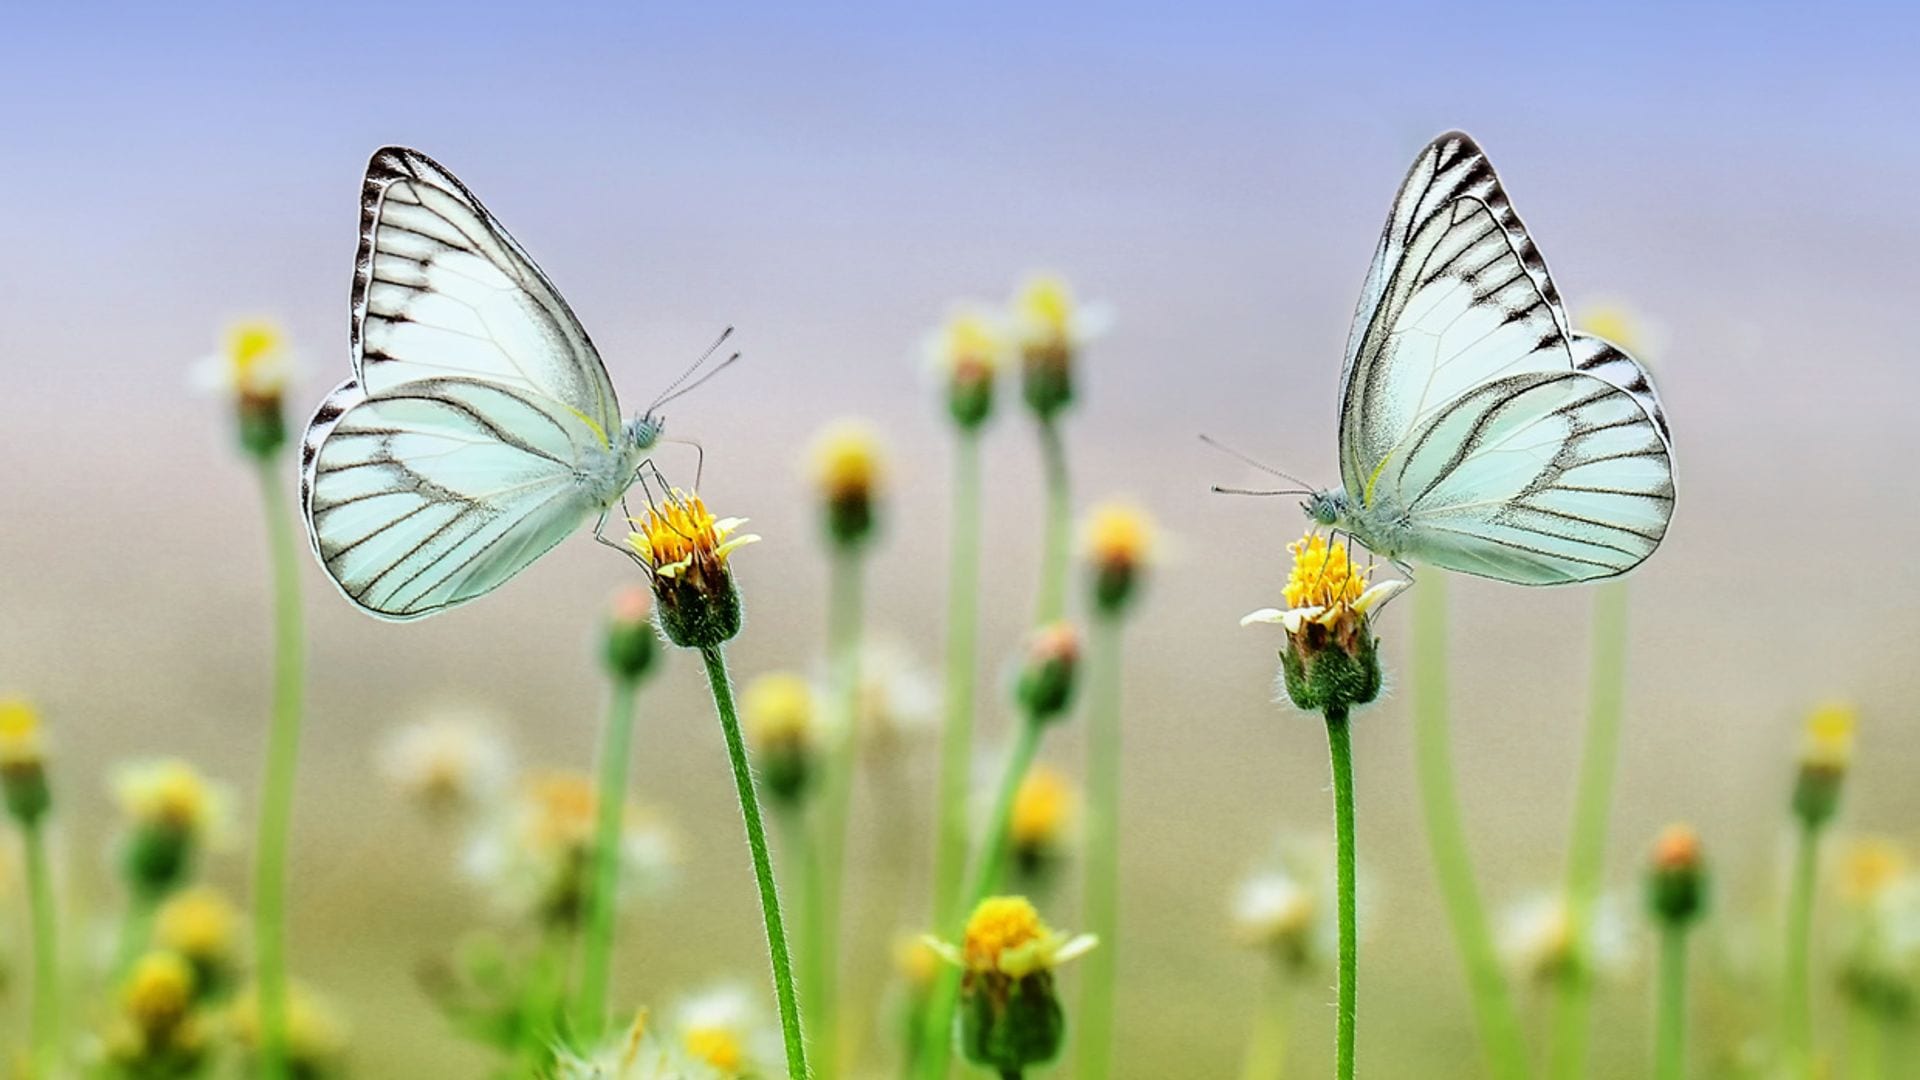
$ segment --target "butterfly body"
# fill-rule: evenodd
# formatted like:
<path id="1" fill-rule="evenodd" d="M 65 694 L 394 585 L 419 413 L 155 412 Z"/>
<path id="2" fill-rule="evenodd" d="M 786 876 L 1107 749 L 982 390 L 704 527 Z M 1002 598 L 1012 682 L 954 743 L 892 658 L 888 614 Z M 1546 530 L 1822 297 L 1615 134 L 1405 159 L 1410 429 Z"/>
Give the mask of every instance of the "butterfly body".
<path id="1" fill-rule="evenodd" d="M 472 193 L 448 171 L 418 151 L 391 146 L 373 154 L 364 183 L 351 306 L 354 374 L 323 401 L 307 430 L 302 453 L 302 506 L 315 555 L 344 596 L 370 614 L 396 620 L 420 618 L 476 598 L 496 588 L 622 497 L 663 427 L 652 410 L 624 419 L 603 362 L 564 299 Z"/>
<path id="2" fill-rule="evenodd" d="M 1377 554 L 1520 584 L 1563 584 L 1624 574 L 1649 556 L 1664 536 L 1675 503 L 1671 449 L 1666 415 L 1644 367 L 1615 344 L 1573 330 L 1545 266 L 1486 157 L 1469 136 L 1453 131 L 1434 140 L 1415 161 L 1388 218 L 1356 315 L 1343 372 L 1340 423 L 1341 487 L 1314 494 L 1302 508 L 1315 523 L 1350 533 Z"/>

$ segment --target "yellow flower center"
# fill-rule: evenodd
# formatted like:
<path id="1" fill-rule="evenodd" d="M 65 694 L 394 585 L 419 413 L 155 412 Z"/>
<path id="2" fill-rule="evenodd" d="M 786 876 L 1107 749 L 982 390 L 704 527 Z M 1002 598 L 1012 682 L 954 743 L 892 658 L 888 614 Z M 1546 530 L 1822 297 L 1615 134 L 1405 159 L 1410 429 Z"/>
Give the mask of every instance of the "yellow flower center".
<path id="1" fill-rule="evenodd" d="M 252 321 L 236 325 L 228 331 L 225 353 L 232 385 L 243 393 L 263 395 L 276 394 L 283 389 L 287 373 L 283 364 L 284 334 L 276 325 L 262 321 Z"/>
<path id="2" fill-rule="evenodd" d="M 1070 333 L 1074 307 L 1074 300 L 1069 286 L 1063 279 L 1053 276 L 1038 276 L 1028 281 L 1016 298 L 1016 310 L 1021 318 L 1030 328 L 1056 340 L 1065 340 Z"/>
<path id="3" fill-rule="evenodd" d="M 693 1026 L 684 1031 L 683 1041 L 689 1054 L 708 1065 L 727 1073 L 738 1073 L 744 1065 L 745 1055 L 738 1033 L 729 1028 L 717 1026 Z"/>
<path id="4" fill-rule="evenodd" d="M 867 497 L 879 482 L 881 471 L 880 454 L 877 437 L 863 424 L 849 421 L 839 423 L 828 429 L 815 444 L 813 459 L 815 479 L 827 499 Z"/>
<path id="5" fill-rule="evenodd" d="M 1820 768 L 1843 769 L 1851 762 L 1857 716 L 1852 706 L 1842 703 L 1828 703 L 1815 709 L 1808 717 L 1805 730 L 1805 743 L 1802 755 L 1803 764 Z"/>
<path id="6" fill-rule="evenodd" d="M 149 953 L 137 963 L 125 987 L 123 999 L 127 1013 L 142 1030 L 154 1031 L 170 1029 L 183 1019 L 191 1003 L 194 981 L 193 969 L 179 955 L 168 952 Z"/>
<path id="7" fill-rule="evenodd" d="M 208 823 L 211 797 L 205 781 L 189 764 L 178 760 L 168 760 L 153 765 L 129 781 L 124 796 L 125 809 L 137 821 L 187 831 L 199 831 Z"/>
<path id="8" fill-rule="evenodd" d="M 582 774 L 566 772 L 543 772 L 529 781 L 526 793 L 528 801 L 527 840 L 530 847 L 543 850 L 581 845 L 590 842 L 596 827 L 598 798 L 592 781 Z"/>
<path id="9" fill-rule="evenodd" d="M 962 311 L 951 317 L 942 329 L 940 356 L 949 376 L 958 379 L 984 380 L 991 377 L 997 369 L 1001 346 L 997 330 L 984 315 L 976 311 Z"/>
<path id="10" fill-rule="evenodd" d="M 0 766 L 27 765 L 39 762 L 43 756 L 40 719 L 37 711 L 22 699 L 0 700 Z"/>
<path id="11" fill-rule="evenodd" d="M 645 516 L 632 522 L 640 530 L 630 535 L 628 542 L 657 577 L 675 578 L 690 568 L 698 570 L 723 570 L 731 550 L 757 539 L 751 536 L 733 536 L 744 519 L 715 519 L 699 496 L 674 489 L 660 505 L 650 507 Z"/>
<path id="12" fill-rule="evenodd" d="M 1840 886 L 1843 896 L 1852 903 L 1869 904 L 1909 872 L 1910 864 L 1905 852 L 1898 844 L 1884 838 L 1866 837 L 1854 842 L 1843 858 L 1840 870 Z"/>
<path id="13" fill-rule="evenodd" d="M 1068 779 L 1056 770 L 1037 765 L 1025 777 L 1017 794 L 1010 824 L 1010 833 L 1015 844 L 1024 847 L 1039 847 L 1051 845 L 1058 840 L 1071 816 L 1075 801 L 1075 793 Z"/>
<path id="14" fill-rule="evenodd" d="M 1287 545 L 1294 561 L 1284 593 L 1289 608 L 1326 607 L 1357 601 L 1366 590 L 1368 571 L 1356 567 L 1351 563 L 1346 543 L 1336 541 L 1330 545 L 1325 538 L 1310 531 L 1302 540 Z"/>
<path id="15" fill-rule="evenodd" d="M 791 673 L 779 672 L 763 676 L 749 684 L 742 696 L 741 706 L 750 739 L 758 746 L 803 742 L 811 736 L 814 722 L 814 703 L 812 687 L 805 679 Z"/>
<path id="16" fill-rule="evenodd" d="M 1152 527 L 1145 514 L 1139 510 L 1128 506 L 1108 505 L 1096 511 L 1089 527 L 1087 545 L 1090 559 L 1096 566 L 1125 568 L 1139 565 L 1147 559 L 1152 543 Z"/>
<path id="17" fill-rule="evenodd" d="M 1029 948 L 1050 938 L 1053 934 L 1041 920 L 1035 908 L 1025 897 L 989 897 L 977 906 L 966 927 L 963 955 L 967 968 L 978 971 L 995 971 L 1001 968 L 1003 959 L 1010 952 Z"/>
<path id="18" fill-rule="evenodd" d="M 155 930 L 156 940 L 165 947 L 187 957 L 203 960 L 218 959 L 231 953 L 238 915 L 233 906 L 220 892 L 208 886 L 197 886 L 179 894 L 167 902 L 158 915 Z"/>

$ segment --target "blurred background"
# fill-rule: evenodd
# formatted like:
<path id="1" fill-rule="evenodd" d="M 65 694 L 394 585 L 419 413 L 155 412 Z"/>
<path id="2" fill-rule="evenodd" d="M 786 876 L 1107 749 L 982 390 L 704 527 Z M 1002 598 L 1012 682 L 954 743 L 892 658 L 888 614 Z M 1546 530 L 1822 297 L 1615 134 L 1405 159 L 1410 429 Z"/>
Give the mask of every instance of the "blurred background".
<path id="1" fill-rule="evenodd" d="M 1275 602 L 1300 520 L 1292 502 L 1209 495 L 1250 472 L 1197 443 L 1203 431 L 1323 483 L 1334 482 L 1335 394 L 1351 310 L 1393 191 L 1420 145 L 1449 126 L 1472 131 L 1495 161 L 1574 311 L 1617 302 L 1638 313 L 1673 424 L 1682 500 L 1666 545 L 1633 579 L 1629 709 L 1609 867 L 1633 908 L 1646 843 L 1670 819 L 1700 824 L 1725 898 L 1709 928 L 1707 970 L 1759 963 L 1784 848 L 1791 751 L 1806 707 L 1834 695 L 1860 703 L 1862 753 L 1845 825 L 1916 839 L 1915 585 L 1913 296 L 1920 295 L 1920 144 L 1910 137 L 1920 20 L 1896 6 L 1642 5 L 1585 12 L 1388 5 L 1352 14 L 1251 4 L 1166 6 L 602 5 L 501 9 L 422 3 L 293 10 L 39 5 L 9 10 L 0 42 L 0 304 L 0 688 L 41 702 L 53 733 L 72 895 L 110 906 L 108 765 L 128 757 L 181 753 L 236 784 L 248 822 L 265 728 L 270 640 L 258 498 L 217 403 L 191 394 L 186 371 L 233 317 L 269 314 L 289 327 L 305 371 L 292 400 L 301 417 L 348 371 L 346 302 L 365 158 L 390 141 L 419 147 L 466 179 L 558 284 L 593 335 L 630 407 L 649 399 L 727 325 L 746 361 L 672 410 L 672 431 L 705 444 L 707 500 L 766 538 L 738 558 L 751 620 L 733 650 L 739 675 L 818 662 L 825 572 L 803 450 L 833 417 L 872 417 L 890 452 L 891 501 L 872 583 L 871 626 L 937 663 L 942 623 L 949 431 L 918 346 L 954 300 L 1002 301 L 1028 269 L 1058 269 L 1115 318 L 1081 365 L 1083 397 L 1068 426 L 1079 506 L 1123 494 L 1148 507 L 1172 539 L 1133 635 L 1127 690 L 1121 1076 L 1214 1078 L 1234 1071 L 1262 970 L 1227 928 L 1233 884 L 1286 832 L 1323 830 L 1329 807 L 1323 730 L 1272 699 L 1276 635 L 1235 625 L 1241 613 Z M 480 1068 L 417 990 L 412 970 L 486 910 L 458 878 L 459 852 L 382 789 L 372 763 L 382 732 L 439 702 L 476 702 L 504 717 L 523 762 L 585 768 L 603 709 L 594 638 L 607 596 L 635 570 L 580 537 L 484 602 L 418 625 L 383 625 L 354 611 L 307 566 L 313 684 L 298 796 L 292 942 L 295 971 L 340 1003 L 363 1076 L 469 1075 Z M 1559 881 L 1585 702 L 1588 594 L 1461 582 L 1454 591 L 1455 753 L 1483 890 L 1493 908 Z M 628 920 L 619 967 L 623 998 L 657 1001 L 718 978 L 760 979 L 764 955 L 721 745 L 695 665 L 677 657 L 643 697 L 638 786 L 682 832 L 681 883 Z M 1404 692 L 1356 719 L 1361 855 L 1378 884 L 1362 957 L 1364 1069 L 1380 1076 L 1467 1077 L 1477 1070 L 1469 1010 L 1421 838 Z M 1038 559 L 1040 488 L 1032 427 L 1009 393 L 989 438 L 985 662 L 1004 667 L 1026 622 Z M 1598 1074 L 1637 1076 L 1648 1032 L 1645 952 L 1637 971 L 1599 997 Z M 1753 1016 L 1703 983 L 1703 1038 L 1730 1041 Z M 1330 1060 L 1331 1024 L 1302 1009 L 1294 1065 L 1309 1075 Z M 1387 665 L 1404 685 L 1407 603 L 1384 619 Z M 1085 749 L 1071 725 L 1050 737 L 1046 758 L 1073 770 Z M 873 860 L 872 792 L 862 792 L 855 868 Z M 930 745 L 914 763 L 920 827 L 933 806 Z M 989 751 L 1008 719 L 997 694 L 982 703 Z M 243 848 L 216 859 L 215 878 L 244 885 Z"/>

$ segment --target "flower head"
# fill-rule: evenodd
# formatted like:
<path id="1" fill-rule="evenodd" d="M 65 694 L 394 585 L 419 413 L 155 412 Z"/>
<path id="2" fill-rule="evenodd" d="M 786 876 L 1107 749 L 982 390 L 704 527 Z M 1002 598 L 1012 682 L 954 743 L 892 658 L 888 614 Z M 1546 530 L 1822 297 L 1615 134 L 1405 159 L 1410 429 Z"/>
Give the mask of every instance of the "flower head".
<path id="1" fill-rule="evenodd" d="M 232 325 L 227 331 L 217 352 L 201 361 L 195 369 L 195 383 L 230 400 L 236 409 L 241 444 L 248 453 L 263 459 L 279 449 L 287 440 L 282 408 L 284 393 L 296 370 L 283 330 L 267 320 L 249 320 Z"/>
<path id="2" fill-rule="evenodd" d="M 659 626 L 668 639 L 681 647 L 704 648 L 720 645 L 739 632 L 742 614 L 740 598 L 729 567 L 730 553 L 760 538 L 738 532 L 746 519 L 715 519 L 698 495 L 674 489 L 660 505 L 650 507 L 645 517 L 632 520 L 637 529 L 628 539 L 650 578 L 656 600 Z"/>
<path id="3" fill-rule="evenodd" d="M 861 420 L 845 419 L 831 424 L 816 438 L 811 453 L 811 472 L 823 506 L 827 535 L 834 544 L 845 549 L 858 548 L 876 533 L 878 496 L 884 480 L 885 468 L 879 440 L 871 426 Z"/>
<path id="4" fill-rule="evenodd" d="M 637 682 L 651 669 L 658 649 L 657 635 L 653 632 L 651 616 L 651 593 L 642 585 L 628 585 L 616 592 L 610 605 L 604 631 L 603 658 L 610 673 L 616 678 L 629 683 Z"/>
<path id="5" fill-rule="evenodd" d="M 689 1060 L 727 1077 L 753 1076 L 759 1062 L 768 1057 L 770 1032 L 752 997 L 739 987 L 726 984 L 685 999 L 673 1012 L 673 1025 L 684 1053 Z"/>
<path id="6" fill-rule="evenodd" d="M 792 805 L 802 797 L 814 777 L 821 740 L 820 721 L 813 687 L 806 679 L 793 673 L 777 672 L 763 675 L 748 683 L 741 695 L 740 706 L 745 735 L 754 753 L 758 777 L 771 796 L 782 804 Z"/>
<path id="7" fill-rule="evenodd" d="M 429 814 L 472 813 L 485 807 L 509 785 L 513 770 L 510 753 L 491 718 L 474 710 L 442 707 L 387 734 L 377 758 L 381 773 L 402 795 Z"/>
<path id="8" fill-rule="evenodd" d="M 1135 597 L 1142 572 L 1152 558 L 1154 546 L 1154 528 L 1150 517 L 1142 509 L 1123 503 L 1108 503 L 1096 508 L 1087 526 L 1085 545 L 1087 558 L 1093 573 L 1093 589 L 1096 606 L 1103 614 L 1113 615 L 1122 612 Z"/>
<path id="9" fill-rule="evenodd" d="M 1328 968 L 1337 954 L 1337 880 L 1330 838 L 1307 835 L 1284 835 L 1273 850 L 1239 886 L 1234 894 L 1231 912 L 1233 934 L 1239 942 L 1270 957 L 1283 977 L 1296 978 Z M 1359 880 L 1358 912 L 1364 933 L 1369 896 L 1368 881 L 1363 873 Z"/>
<path id="10" fill-rule="evenodd" d="M 7 811 L 24 826 L 36 823 L 50 807 L 51 795 L 46 776 L 46 751 L 42 724 L 38 711 L 25 701 L 18 699 L 0 699 L 0 794 L 4 794 Z"/>
<path id="11" fill-rule="evenodd" d="M 929 337 L 925 350 L 946 390 L 949 413 L 963 431 L 976 430 L 991 414 L 995 379 L 1006 350 L 1005 333 L 992 316 L 977 307 L 961 306 L 952 311 L 944 324 Z"/>
<path id="12" fill-rule="evenodd" d="M 1372 701 L 1379 692 L 1382 676 L 1368 614 L 1408 584 L 1397 578 L 1370 584 L 1371 568 L 1353 564 L 1346 545 L 1311 532 L 1287 547 L 1294 560 L 1283 593 L 1289 609 L 1262 609 L 1244 616 L 1241 624 L 1278 623 L 1285 629 L 1289 641 L 1281 654 L 1286 688 L 1295 705 L 1305 711 L 1343 710 Z"/>
<path id="13" fill-rule="evenodd" d="M 1845 703 L 1831 702 L 1815 708 L 1806 719 L 1793 800 L 1794 812 L 1808 828 L 1818 828 L 1830 819 L 1837 809 L 1842 783 L 1853 756 L 1857 714 L 1853 707 Z"/>
<path id="14" fill-rule="evenodd" d="M 1867 837 L 1856 841 L 1843 853 L 1840 865 L 1840 893 L 1847 902 L 1841 925 L 1843 932 L 1839 987 L 1843 995 L 1857 1007 L 1884 1020 L 1898 1022 L 1910 1018 L 1920 997 L 1920 879 L 1902 846 L 1884 838 Z"/>
<path id="15" fill-rule="evenodd" d="M 1029 875 L 1036 875 L 1050 868 L 1060 855 L 1079 808 L 1079 794 L 1064 773 L 1043 764 L 1037 764 L 1028 771 L 1016 793 L 1009 825 L 1009 833 L 1016 866 Z"/>
<path id="16" fill-rule="evenodd" d="M 738 1076 L 738 1072 L 724 1072 L 689 1056 L 684 1049 L 663 1036 L 650 1021 L 648 1010 L 641 1008 L 627 1029 L 607 1041 L 589 1056 L 562 1048 L 554 1065 L 554 1080 L 729 1080 Z"/>
<path id="17" fill-rule="evenodd" d="M 331 1006 L 309 989 L 296 983 L 290 986 L 287 1004 L 284 1053 L 289 1074 L 294 1077 L 317 1078 L 337 1075 L 347 1048 L 348 1031 Z M 230 1009 L 230 1028 L 242 1048 L 257 1061 L 262 1045 L 262 1028 L 258 993 L 256 988 L 240 997 Z"/>
<path id="18" fill-rule="evenodd" d="M 593 780 L 578 772 L 544 771 L 528 776 L 505 813 L 480 833 L 468 855 L 468 870 L 491 886 L 491 893 L 518 913 L 531 915 L 547 926 L 571 927 L 584 915 L 591 881 L 599 802 Z M 677 843 L 671 831 L 652 811 L 630 802 L 624 810 L 620 852 L 622 893 L 639 893 L 663 884 L 677 860 Z"/>
<path id="19" fill-rule="evenodd" d="M 1707 876 L 1700 838 L 1690 825 L 1675 823 L 1661 832 L 1652 849 L 1647 881 L 1649 907 L 1656 918 L 1663 922 L 1678 925 L 1693 922 L 1706 906 Z"/>
<path id="20" fill-rule="evenodd" d="M 1073 363 L 1080 349 L 1105 328 L 1104 309 L 1079 305 L 1066 281 L 1056 275 L 1040 274 L 1030 276 L 1016 292 L 1012 306 L 1012 324 L 1022 360 L 1024 396 L 1032 410 L 1045 421 L 1052 418 L 1072 402 L 1074 394 Z"/>
<path id="21" fill-rule="evenodd" d="M 855 704 L 855 734 L 875 757 L 898 751 L 905 745 L 936 730 L 939 718 L 939 687 L 917 658 L 896 640 L 868 638 L 861 642 L 858 661 L 859 673 Z"/>
<path id="22" fill-rule="evenodd" d="M 153 951 L 139 958 L 119 989 L 119 1011 L 105 1041 L 104 1052 L 117 1073 L 132 1076 L 185 1076 L 197 1074 L 207 1052 L 207 1040 L 195 1008 L 201 998 L 194 970 L 182 957 L 167 951 Z"/>
<path id="23" fill-rule="evenodd" d="M 154 926 L 154 941 L 157 946 L 185 959 L 194 969 L 196 990 L 204 994 L 215 991 L 226 984 L 237 967 L 236 951 L 240 917 L 238 910 L 223 892 L 213 887 L 203 885 L 185 888 L 172 896 L 159 908 Z"/>
<path id="24" fill-rule="evenodd" d="M 1584 943 L 1576 940 L 1571 910 L 1564 895 L 1553 891 L 1538 892 L 1509 907 L 1502 922 L 1501 947 L 1508 962 L 1527 979 L 1544 985 L 1578 977 L 1583 970 L 1594 975 L 1617 975 L 1625 971 L 1631 955 L 1626 920 L 1617 897 L 1603 895 L 1589 914 Z"/>
<path id="25" fill-rule="evenodd" d="M 210 840 L 225 838 L 231 801 L 224 787 L 209 782 L 187 761 L 170 758 L 124 765 L 114 773 L 113 788 L 127 821 L 128 830 L 123 849 L 123 867 L 130 887 L 144 896 L 157 897 L 177 887 L 186 877 L 199 853 Z"/>
<path id="26" fill-rule="evenodd" d="M 1029 639 L 1025 664 L 1019 677 L 1018 696 L 1031 722 L 1043 723 L 1060 718 L 1070 705 L 1077 680 L 1081 652 L 1079 634 L 1070 622 L 1060 621 L 1041 628 L 1033 633 Z"/>
<path id="27" fill-rule="evenodd" d="M 971 913 L 960 947 L 931 941 L 938 955 L 963 969 L 961 997 L 961 1043 L 970 1061 L 1000 1070 L 1018 1070 L 1053 1060 L 1064 1039 L 1065 1019 L 1053 985 L 1053 970 L 1093 949 L 1097 940 L 1088 934 L 1068 939 L 1048 927 L 1028 899 L 1016 895 L 985 898 Z"/>

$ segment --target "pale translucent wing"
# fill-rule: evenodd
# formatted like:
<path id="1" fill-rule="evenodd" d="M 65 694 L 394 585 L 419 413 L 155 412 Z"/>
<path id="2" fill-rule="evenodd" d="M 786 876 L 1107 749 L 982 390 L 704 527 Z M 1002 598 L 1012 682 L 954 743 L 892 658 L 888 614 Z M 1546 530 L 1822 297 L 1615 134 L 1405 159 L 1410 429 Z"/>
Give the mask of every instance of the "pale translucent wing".
<path id="1" fill-rule="evenodd" d="M 1369 480 L 1408 434 L 1462 393 L 1493 378 L 1526 372 L 1571 370 L 1566 318 L 1547 270 L 1486 158 L 1469 136 L 1453 131 L 1434 140 L 1417 159 L 1395 200 L 1357 309 L 1342 379 L 1341 469 L 1348 492 L 1362 498 Z"/>
<path id="2" fill-rule="evenodd" d="M 1671 445 L 1671 435 L 1664 408 L 1644 366 L 1617 346 L 1602 338 L 1576 332 L 1569 342 L 1575 369 L 1602 379 L 1625 390 L 1637 400 L 1659 430 L 1663 439 Z"/>
<path id="3" fill-rule="evenodd" d="M 303 504 L 312 545 L 324 569 L 349 599 L 371 613 L 395 620 L 421 617 L 488 593 L 572 533 L 598 504 L 574 465 L 595 435 L 583 422 L 511 387 L 468 378 L 416 379 L 373 394 L 349 380 L 323 401 L 308 430 L 303 448 Z"/>
<path id="4" fill-rule="evenodd" d="M 1673 509 L 1675 493 L 1670 452 L 1663 432 L 1632 393 L 1584 372 L 1529 373 L 1500 378 L 1461 396 L 1425 423 L 1379 477 L 1379 503 L 1404 508 L 1404 555 L 1441 567 L 1523 584 L 1559 584 L 1618 575 L 1642 562 L 1661 542 Z"/>
<path id="5" fill-rule="evenodd" d="M 413 150 L 389 146 L 372 156 L 363 186 L 361 231 L 352 296 L 352 342 L 356 377 L 371 394 L 417 379 L 452 376 L 491 381 L 564 404 L 599 426 L 603 443 L 620 428 L 619 406 L 602 360 L 565 301 L 522 249 L 459 180 L 428 157 Z"/>

